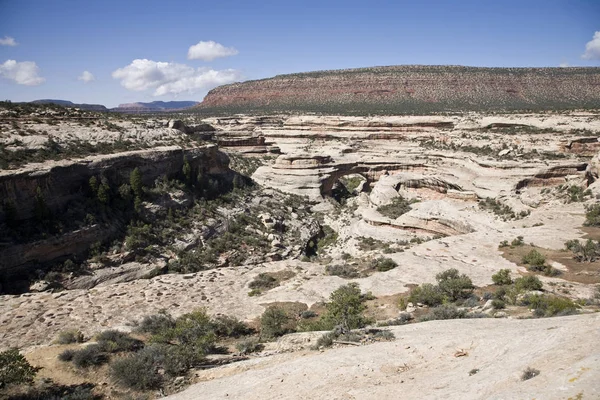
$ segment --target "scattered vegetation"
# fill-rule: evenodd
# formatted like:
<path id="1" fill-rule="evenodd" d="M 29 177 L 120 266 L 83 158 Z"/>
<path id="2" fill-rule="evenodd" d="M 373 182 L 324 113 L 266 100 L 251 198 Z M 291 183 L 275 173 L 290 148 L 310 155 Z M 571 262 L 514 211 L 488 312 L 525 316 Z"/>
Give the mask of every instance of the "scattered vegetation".
<path id="1" fill-rule="evenodd" d="M 394 198 L 390 204 L 384 205 L 377 208 L 378 212 L 388 218 L 395 219 L 406 213 L 411 210 L 410 205 L 416 202 L 416 200 L 409 201 L 405 199 L 401 196 Z"/>
<path id="2" fill-rule="evenodd" d="M 352 265 L 346 264 L 341 265 L 326 265 L 325 271 L 328 275 L 337 276 L 348 279 L 352 279 L 360 277 L 361 275 L 356 267 Z"/>
<path id="3" fill-rule="evenodd" d="M 493 198 L 487 198 L 479 202 L 479 208 L 486 210 L 491 211 L 505 221 L 518 219 L 523 218 L 529 215 L 531 213 L 528 211 L 524 211 L 517 213 L 510 207 Z"/>
<path id="4" fill-rule="evenodd" d="M 529 307 L 534 310 L 534 315 L 538 317 L 547 317 L 568 315 L 577 313 L 579 306 L 569 299 L 562 297 L 547 295 L 532 294 L 524 296 L 521 301 L 521 304 Z"/>

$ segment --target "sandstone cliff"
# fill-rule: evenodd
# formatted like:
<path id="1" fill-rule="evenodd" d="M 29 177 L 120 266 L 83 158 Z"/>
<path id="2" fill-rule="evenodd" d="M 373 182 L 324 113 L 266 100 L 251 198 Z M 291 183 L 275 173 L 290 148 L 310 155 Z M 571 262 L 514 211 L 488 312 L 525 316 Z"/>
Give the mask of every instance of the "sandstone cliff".
<path id="1" fill-rule="evenodd" d="M 194 170 L 205 176 L 213 176 L 217 179 L 231 181 L 234 173 L 228 168 L 229 158 L 214 145 L 207 145 L 201 147 L 186 149 L 177 146 L 163 147 L 108 155 L 94 156 L 74 161 L 65 160 L 40 164 L 31 164 L 17 171 L 0 171 L 0 197 L 3 205 L 0 215 L 0 230 L 5 228 L 7 204 L 11 204 L 16 211 L 12 217 L 19 224 L 35 223 L 35 213 L 36 203 L 41 197 L 50 214 L 67 220 L 87 203 L 86 194 L 90 178 L 102 176 L 113 189 L 129 181 L 130 174 L 136 167 L 140 170 L 144 186 L 152 186 L 155 180 L 161 176 L 171 177 L 180 173 L 186 159 Z M 72 231 L 65 231 L 50 237 L 36 238 L 32 241 L 20 238 L 16 244 L 14 239 L 1 237 L 5 241 L 0 240 L 0 277 L 16 274 L 33 266 L 68 255 L 77 254 L 87 250 L 92 243 L 105 240 L 115 233 L 123 221 L 116 220 L 109 224 L 84 226 Z"/>
<path id="2" fill-rule="evenodd" d="M 211 113 L 309 112 L 352 114 L 395 114 L 429 112 L 480 110 L 549 110 L 600 107 L 600 68 L 484 68 L 453 66 L 392 66 L 355 69 L 311 72 L 276 76 L 272 78 L 225 85 L 212 90 L 197 107 L 200 112 Z"/>

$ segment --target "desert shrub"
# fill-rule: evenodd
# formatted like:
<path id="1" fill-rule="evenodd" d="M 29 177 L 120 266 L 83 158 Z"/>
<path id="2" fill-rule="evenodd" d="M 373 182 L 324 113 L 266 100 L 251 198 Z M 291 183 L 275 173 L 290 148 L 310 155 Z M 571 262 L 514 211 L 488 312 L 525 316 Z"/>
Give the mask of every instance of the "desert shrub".
<path id="1" fill-rule="evenodd" d="M 330 265 L 326 266 L 325 271 L 328 275 L 337 276 L 349 279 L 358 278 L 360 275 L 356 267 L 350 265 L 344 264 L 346 265 Z"/>
<path id="2" fill-rule="evenodd" d="M 396 262 L 389 258 L 388 258 L 381 257 L 376 260 L 375 259 L 374 268 L 378 271 L 383 272 L 388 271 L 397 267 L 398 264 Z"/>
<path id="3" fill-rule="evenodd" d="M 566 242 L 565 246 L 568 250 L 572 251 L 576 260 L 580 262 L 593 262 L 600 258 L 600 241 L 595 242 L 591 239 L 589 239 L 583 244 L 577 240 L 571 240 Z"/>
<path id="4" fill-rule="evenodd" d="M 406 213 L 411 210 L 410 206 L 413 202 L 406 200 L 401 196 L 393 199 L 391 203 L 386 205 L 381 206 L 377 208 L 378 212 L 388 218 L 395 219 Z"/>
<path id="5" fill-rule="evenodd" d="M 303 319 L 307 319 L 317 317 L 318 315 L 317 313 L 311 310 L 306 310 L 301 313 L 300 316 Z"/>
<path id="6" fill-rule="evenodd" d="M 500 269 L 496 274 L 492 275 L 492 280 L 495 285 L 499 285 L 500 286 L 505 285 L 509 285 L 513 283 L 513 281 L 510 275 L 510 270 L 508 269 Z"/>
<path id="7" fill-rule="evenodd" d="M 463 309 L 460 309 L 454 305 L 448 304 L 442 304 L 442 305 L 432 308 L 429 313 L 421 317 L 421 321 L 439 320 L 458 319 L 467 317 L 467 311 Z"/>
<path id="8" fill-rule="evenodd" d="M 381 340 L 390 341 L 395 339 L 395 335 L 391 331 L 387 330 L 378 330 L 373 336 L 373 338 L 377 340 Z"/>
<path id="9" fill-rule="evenodd" d="M 58 359 L 61 361 L 66 362 L 72 361 L 74 357 L 77 350 L 73 349 L 66 349 L 58 355 Z"/>
<path id="10" fill-rule="evenodd" d="M 262 291 L 259 289 L 252 289 L 252 290 L 248 292 L 248 296 L 251 297 L 258 296 L 262 294 Z"/>
<path id="11" fill-rule="evenodd" d="M 351 331 L 348 331 L 344 333 L 338 333 L 337 336 L 337 340 L 347 342 L 360 342 L 362 338 L 363 337 L 359 334 Z"/>
<path id="12" fill-rule="evenodd" d="M 278 286 L 277 279 L 267 273 L 259 273 L 254 279 L 254 280 L 249 283 L 249 288 L 251 289 L 264 290 L 268 290 L 277 286 Z"/>
<path id="13" fill-rule="evenodd" d="M 175 340 L 180 344 L 188 347 L 192 351 L 196 352 L 200 356 L 209 352 L 213 347 L 216 340 L 212 322 L 205 309 L 199 309 L 181 316 L 176 320 L 175 327 L 161 335 L 156 339 L 164 341 Z"/>
<path id="14" fill-rule="evenodd" d="M 333 332 L 330 332 L 323 334 L 317 341 L 315 345 L 315 349 L 330 347 L 333 345 L 334 340 L 338 339 L 337 338 L 336 334 Z"/>
<path id="15" fill-rule="evenodd" d="M 205 359 L 203 354 L 199 352 L 196 347 L 181 345 L 177 346 L 169 345 L 163 345 L 165 356 L 162 366 L 166 374 L 172 377 L 180 376 L 183 373 L 201 362 Z"/>
<path id="16" fill-rule="evenodd" d="M 438 282 L 438 286 L 442 293 L 451 301 L 455 301 L 459 299 L 470 297 L 473 291 L 474 286 L 470 278 L 464 274 L 460 275 L 457 269 L 451 268 L 436 275 L 436 279 Z"/>
<path id="17" fill-rule="evenodd" d="M 514 284 L 515 288 L 518 292 L 527 291 L 534 291 L 541 290 L 543 286 L 542 282 L 535 276 L 526 276 L 515 279 Z"/>
<path id="18" fill-rule="evenodd" d="M 537 376 L 540 374 L 540 371 L 536 369 L 529 367 L 522 372 L 521 379 L 523 381 L 528 380 Z"/>
<path id="19" fill-rule="evenodd" d="M 56 343 L 61 344 L 81 343 L 84 342 L 84 337 L 80 330 L 72 329 L 74 330 L 68 330 L 60 332 L 56 341 Z"/>
<path id="20" fill-rule="evenodd" d="M 99 348 L 103 351 L 109 353 L 113 353 L 125 351 L 134 351 L 139 349 L 143 346 L 143 342 L 130 336 L 129 334 L 115 330 L 109 330 L 99 333 L 96 337 Z"/>
<path id="21" fill-rule="evenodd" d="M 540 252 L 535 249 L 533 249 L 522 258 L 523 263 L 528 264 L 528 269 L 538 271 L 543 271 L 545 264 L 545 258 Z"/>
<path id="22" fill-rule="evenodd" d="M 252 333 L 252 329 L 245 323 L 241 321 L 236 318 L 224 315 L 222 315 L 214 318 L 212 322 L 213 330 L 215 334 L 219 337 L 238 337 Z"/>
<path id="23" fill-rule="evenodd" d="M 240 342 L 236 344 L 236 348 L 240 353 L 245 355 L 248 354 L 254 353 L 262 350 L 265 347 L 256 339 L 248 339 Z"/>
<path id="24" fill-rule="evenodd" d="M 108 361 L 108 357 L 107 355 L 98 344 L 91 344 L 81 349 L 76 351 L 72 356 L 72 360 L 71 360 L 76 367 L 82 369 L 88 368 L 94 366 L 100 366 Z"/>
<path id="25" fill-rule="evenodd" d="M 534 315 L 538 317 L 547 317 L 567 315 L 577 313 L 579 306 L 569 299 L 561 297 L 548 295 L 536 295 L 530 295 L 523 298 L 523 304 L 526 305 L 535 310 Z"/>
<path id="26" fill-rule="evenodd" d="M 596 203 L 596 204 L 586 207 L 586 219 L 584 223 L 585 226 L 600 226 L 600 203 Z"/>
<path id="27" fill-rule="evenodd" d="M 282 308 L 274 306 L 270 306 L 263 313 L 260 320 L 260 334 L 261 338 L 272 339 L 283 335 L 288 332 L 287 325 L 290 319 L 286 312 Z"/>
<path id="28" fill-rule="evenodd" d="M 367 309 L 363 302 L 364 298 L 357 283 L 350 283 L 340 287 L 330 294 L 330 301 L 326 305 L 327 311 L 324 317 L 325 321 L 333 326 L 338 325 L 342 326 L 346 330 L 364 327 L 368 321 L 362 313 Z"/>
<path id="29" fill-rule="evenodd" d="M 495 309 L 504 309 L 505 307 L 506 306 L 504 301 L 500 299 L 495 299 L 493 300 L 492 301 L 492 307 Z"/>
<path id="30" fill-rule="evenodd" d="M 517 219 L 517 215 L 511 207 L 493 198 L 489 198 L 479 201 L 479 207 L 482 209 L 491 211 L 506 221 L 506 220 Z"/>
<path id="31" fill-rule="evenodd" d="M 144 317 L 140 322 L 136 329 L 139 332 L 155 335 L 159 334 L 175 327 L 175 320 L 169 315 L 165 313 L 157 313 L 159 314 L 149 315 Z"/>
<path id="32" fill-rule="evenodd" d="M 513 239 L 511 242 L 511 246 L 514 247 L 522 246 L 524 245 L 523 236 L 517 236 L 517 238 Z"/>
<path id="33" fill-rule="evenodd" d="M 379 240 L 369 237 L 360 237 L 358 238 L 362 240 L 358 243 L 358 248 L 363 251 L 369 251 L 384 247 L 385 243 Z"/>
<path id="34" fill-rule="evenodd" d="M 403 325 L 408 323 L 414 318 L 410 313 L 404 312 L 399 314 L 397 318 L 378 323 L 378 326 L 394 326 Z"/>
<path id="35" fill-rule="evenodd" d="M 163 377 L 158 370 L 164 355 L 154 347 L 148 347 L 125 357 L 114 361 L 110 366 L 110 374 L 112 379 L 119 384 L 128 388 L 138 390 L 159 389 L 163 383 Z"/>
<path id="36" fill-rule="evenodd" d="M 426 305 L 432 307 L 436 306 L 440 304 L 444 301 L 444 296 L 438 287 L 434 285 L 429 283 L 425 283 L 412 289 L 408 297 L 408 301 L 416 304 L 421 303 Z"/>
<path id="37" fill-rule="evenodd" d="M 0 388 L 1 388 L 14 384 L 31 384 L 39 368 L 34 367 L 26 360 L 24 356 L 20 354 L 18 348 L 11 348 L 0 353 Z"/>
<path id="38" fill-rule="evenodd" d="M 589 189 L 585 190 L 581 187 L 573 185 L 569 186 L 567 190 L 568 198 L 567 202 L 581 202 L 585 201 L 586 197 L 588 197 L 592 195 L 592 193 Z"/>

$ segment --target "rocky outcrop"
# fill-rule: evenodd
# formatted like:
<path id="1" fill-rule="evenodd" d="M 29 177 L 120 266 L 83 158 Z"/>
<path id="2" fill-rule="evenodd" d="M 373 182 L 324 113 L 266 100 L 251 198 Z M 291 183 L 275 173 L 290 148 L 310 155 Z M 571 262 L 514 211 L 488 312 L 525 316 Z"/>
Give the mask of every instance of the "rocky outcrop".
<path id="1" fill-rule="evenodd" d="M 414 111 L 423 112 L 458 110 L 572 109 L 598 106 L 600 95 L 597 89 L 600 84 L 600 68 L 483 68 L 456 66 L 391 66 L 342 70 L 322 71 L 276 76 L 272 78 L 225 85 L 212 90 L 196 108 L 201 111 L 219 113 L 231 112 L 254 113 L 281 111 L 353 114 L 401 114 Z"/>
<path id="2" fill-rule="evenodd" d="M 306 196 L 313 200 L 321 199 L 325 195 L 331 195 L 334 184 L 345 175 L 361 174 L 369 182 L 374 182 L 390 171 L 403 171 L 418 170 L 425 167 L 421 164 L 401 161 L 360 159 L 362 160 L 336 162 L 331 156 L 327 155 L 294 154 L 294 155 L 280 155 L 273 165 L 259 167 L 252 177 L 255 181 L 266 186 L 275 187 L 285 192 Z"/>
<path id="3" fill-rule="evenodd" d="M 575 164 L 568 164 L 555 166 L 538 172 L 531 177 L 522 180 L 517 183 L 515 189 L 519 190 L 525 187 L 532 186 L 544 186 L 553 185 L 564 182 L 564 177 L 571 175 L 582 175 L 586 170 L 588 164 L 582 163 Z"/>

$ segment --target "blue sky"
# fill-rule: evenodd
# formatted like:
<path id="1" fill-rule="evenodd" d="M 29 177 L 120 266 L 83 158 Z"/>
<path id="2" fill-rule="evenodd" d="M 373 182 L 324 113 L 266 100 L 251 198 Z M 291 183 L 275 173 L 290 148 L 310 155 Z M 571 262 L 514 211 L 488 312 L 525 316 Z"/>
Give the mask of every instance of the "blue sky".
<path id="1" fill-rule="evenodd" d="M 383 65 L 420 64 L 486 66 L 600 66 L 600 32 L 600 4 L 600 0 L 498 0 L 326 1 L 215 1 L 163 1 L 0 0 L 0 99 L 19 101 L 53 98 L 112 106 L 133 101 L 201 100 L 209 89 L 223 83 L 268 77 L 286 73 Z"/>

